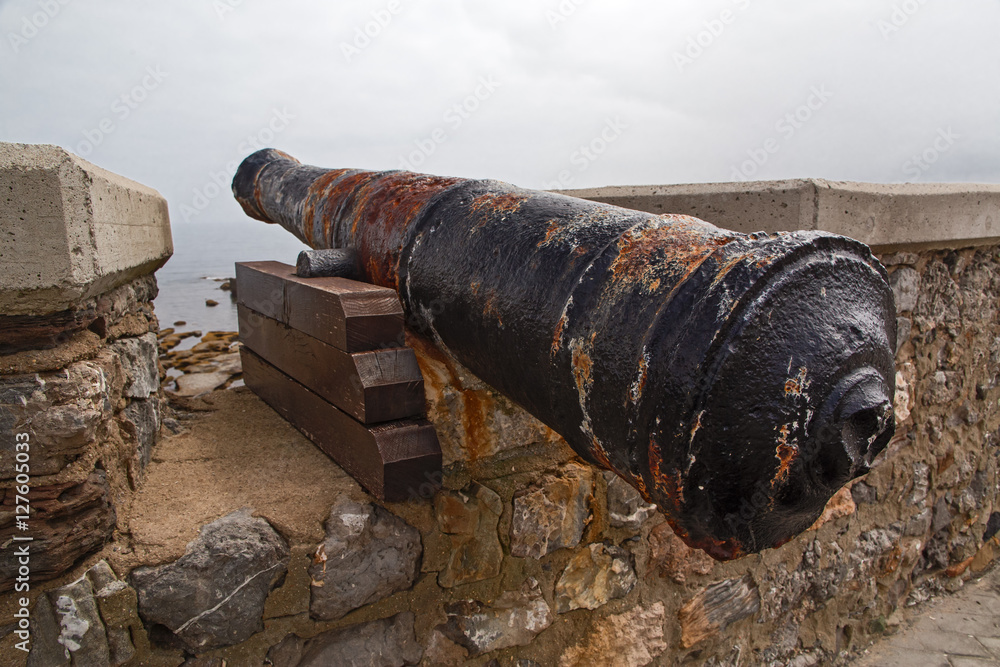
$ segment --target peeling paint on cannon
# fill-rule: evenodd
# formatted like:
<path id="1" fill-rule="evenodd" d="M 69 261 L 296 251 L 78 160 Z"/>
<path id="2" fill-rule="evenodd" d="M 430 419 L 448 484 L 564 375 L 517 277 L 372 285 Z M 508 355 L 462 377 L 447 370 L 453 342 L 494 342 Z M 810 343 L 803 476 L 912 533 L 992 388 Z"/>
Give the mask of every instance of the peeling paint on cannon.
<path id="1" fill-rule="evenodd" d="M 662 510 L 681 539 L 723 561 L 783 544 L 815 522 L 830 497 L 848 481 L 865 473 L 893 435 L 892 392 L 895 307 L 884 269 L 860 242 L 821 232 L 737 234 L 687 216 L 649 214 L 490 181 L 447 178 L 410 173 L 317 169 L 270 148 L 247 157 L 234 178 L 233 193 L 250 217 L 280 224 L 314 248 L 353 248 L 366 280 L 398 290 L 409 314 L 466 367 L 562 435 L 581 456 L 620 475 Z"/>

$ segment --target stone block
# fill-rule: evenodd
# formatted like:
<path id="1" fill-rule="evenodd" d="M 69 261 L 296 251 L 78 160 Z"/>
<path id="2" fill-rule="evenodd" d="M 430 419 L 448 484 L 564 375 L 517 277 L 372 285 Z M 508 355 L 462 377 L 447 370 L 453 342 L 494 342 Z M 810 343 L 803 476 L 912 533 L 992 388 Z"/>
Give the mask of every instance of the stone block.
<path id="1" fill-rule="evenodd" d="M 412 587 L 419 571 L 422 548 L 419 532 L 400 518 L 378 506 L 342 499 L 332 507 L 326 525 L 326 540 L 317 547 L 309 573 L 312 579 L 310 613 L 313 618 L 326 621 L 337 620 L 353 610 Z"/>
<path id="2" fill-rule="evenodd" d="M 744 233 L 804 230 L 822 230 L 854 238 L 879 249 L 963 247 L 996 243 L 1000 236 L 1000 185 L 945 183 L 908 184 L 881 184 L 829 181 L 821 179 L 645 186 L 619 186 L 561 191 L 568 195 L 654 213 L 691 215 L 721 227 Z"/>
<path id="3" fill-rule="evenodd" d="M 435 496 L 435 507 L 439 528 L 450 540 L 451 554 L 444 570 L 439 574 L 439 585 L 447 588 L 492 578 L 500 575 L 503 553 L 497 530 L 503 507 L 500 497 L 493 490 L 474 482 L 467 490 L 459 492 L 443 491 Z"/>
<path id="4" fill-rule="evenodd" d="M 150 398 L 131 401 L 122 414 L 122 423 L 124 430 L 134 438 L 137 449 L 137 457 L 142 468 L 148 465 L 152 456 L 152 449 L 155 444 L 160 425 L 160 402 L 156 396 Z"/>
<path id="5" fill-rule="evenodd" d="M 4 433 L 24 432 L 30 435 L 31 444 L 30 474 L 35 476 L 55 474 L 74 461 L 93 443 L 109 409 L 120 397 L 121 374 L 110 355 L 103 355 L 98 358 L 74 363 L 60 372 L 0 377 L 0 426 Z M 14 439 L 10 438 L 0 444 L 0 480 L 14 477 Z"/>
<path id="6" fill-rule="evenodd" d="M 130 574 L 130 581 L 138 593 L 139 612 L 146 624 L 152 627 L 151 636 L 167 644 L 178 643 L 195 653 L 242 642 L 263 628 L 262 617 L 267 596 L 285 577 L 290 554 L 287 543 L 264 519 L 252 517 L 251 510 L 245 508 L 203 526 L 198 537 L 190 543 L 184 555 L 176 561 L 159 566 L 137 568 Z"/>
<path id="7" fill-rule="evenodd" d="M 540 633 L 552 624 L 553 616 L 535 580 L 529 578 L 519 591 L 509 591 L 500 596 L 492 605 L 486 605 L 476 600 L 464 600 L 447 605 L 448 622 L 437 628 L 445 637 L 467 649 L 473 657 L 499 649 L 527 645 Z"/>
<path id="8" fill-rule="evenodd" d="M 38 644 L 29 654 L 28 667 L 49 667 L 55 665 L 112 665 L 104 624 L 100 616 L 92 585 L 87 578 L 83 578 L 39 597 L 34 610 L 33 634 Z"/>
<path id="9" fill-rule="evenodd" d="M 628 552 L 613 545 L 595 543 L 577 553 L 569 562 L 556 585 L 555 598 L 558 613 L 564 613 L 577 609 L 595 609 L 615 599 L 623 598 L 633 589 L 638 581 Z"/>
<path id="10" fill-rule="evenodd" d="M 159 378 L 157 366 L 158 349 L 155 333 L 148 333 L 142 336 L 122 339 L 112 344 L 112 348 L 119 355 L 125 374 L 126 379 L 124 389 L 124 395 L 131 398 L 144 399 L 159 390 Z"/>
<path id="11" fill-rule="evenodd" d="M 79 580 L 39 595 L 32 614 L 32 647 L 27 663 L 29 667 L 48 667 L 52 665 L 109 665 L 117 667 L 131 662 L 137 653 L 137 642 L 142 649 L 148 649 L 145 631 L 137 616 L 135 591 L 119 580 L 105 560 L 93 565 Z"/>
<path id="12" fill-rule="evenodd" d="M 540 558 L 561 548 L 573 547 L 579 544 L 590 516 L 590 504 L 593 499 L 594 485 L 594 470 L 588 466 L 570 462 L 553 473 L 547 474 L 525 489 L 518 492 L 513 499 L 513 515 L 510 533 L 511 541 L 511 555 L 523 558 Z"/>
<path id="13" fill-rule="evenodd" d="M 5 232 L 0 240 L 0 261 L 5 266 L 0 276 L 0 310 L 6 315 L 40 315 L 69 309 L 76 304 L 159 268 L 173 253 L 166 200 L 154 190 L 100 168 L 56 146 L 0 143 L 0 189 L 6 202 L 0 209 L 0 226 Z"/>

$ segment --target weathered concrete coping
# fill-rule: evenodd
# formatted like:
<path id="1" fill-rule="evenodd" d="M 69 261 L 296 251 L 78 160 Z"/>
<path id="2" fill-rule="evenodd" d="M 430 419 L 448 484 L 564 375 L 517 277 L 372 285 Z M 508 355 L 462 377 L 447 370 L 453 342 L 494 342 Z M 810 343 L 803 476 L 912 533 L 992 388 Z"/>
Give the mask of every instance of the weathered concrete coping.
<path id="1" fill-rule="evenodd" d="M 877 252 L 908 249 L 958 248 L 997 243 L 1000 239 L 1000 185 L 959 183 L 879 184 L 803 179 L 795 180 L 650 186 L 620 186 L 560 191 L 568 195 L 654 213 L 688 214 L 731 230 L 747 233 L 758 231 L 822 230 L 854 238 L 868 244 Z"/>
<path id="2" fill-rule="evenodd" d="M 166 200 L 155 190 L 100 168 L 54 145 L 0 143 L 0 265 L 0 312 L 6 315 L 40 315 L 68 309 L 79 302 L 158 269 L 171 256 L 173 249 Z"/>

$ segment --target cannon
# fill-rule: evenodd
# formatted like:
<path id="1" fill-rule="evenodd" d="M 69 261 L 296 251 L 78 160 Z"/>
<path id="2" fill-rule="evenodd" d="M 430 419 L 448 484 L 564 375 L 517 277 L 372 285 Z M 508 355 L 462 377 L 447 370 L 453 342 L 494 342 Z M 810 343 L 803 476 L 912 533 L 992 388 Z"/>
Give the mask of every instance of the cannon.
<path id="1" fill-rule="evenodd" d="M 895 305 L 885 270 L 862 242 L 819 231 L 737 234 L 684 215 L 656 215 L 491 181 L 432 176 L 402 171 L 329 170 L 304 165 L 283 152 L 268 148 L 248 156 L 234 176 L 233 193 L 248 216 L 282 226 L 313 248 L 345 248 L 358 277 L 397 290 L 411 320 L 466 367 L 561 435 L 581 457 L 624 478 L 661 511 L 684 542 L 724 561 L 780 545 L 812 525 L 834 493 L 852 479 L 865 474 L 893 435 Z"/>

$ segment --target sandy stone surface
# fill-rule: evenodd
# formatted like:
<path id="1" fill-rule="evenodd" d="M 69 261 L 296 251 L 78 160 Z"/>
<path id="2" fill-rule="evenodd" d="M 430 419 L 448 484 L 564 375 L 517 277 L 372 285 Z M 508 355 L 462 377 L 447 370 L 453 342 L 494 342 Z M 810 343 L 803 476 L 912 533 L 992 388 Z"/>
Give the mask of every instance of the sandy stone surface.
<path id="1" fill-rule="evenodd" d="M 180 557 L 201 526 L 243 507 L 252 507 L 290 541 L 319 543 L 324 537 L 323 523 L 338 496 L 347 493 L 363 498 L 359 486 L 301 434 L 270 410 L 245 388 L 215 392 L 202 400 L 213 410 L 198 419 L 197 435 L 185 430 L 160 442 L 154 450 L 154 464 L 130 506 L 121 513 L 122 532 L 131 535 L 131 543 L 114 556 L 115 561 L 129 569 L 134 565 L 167 562 Z"/>

